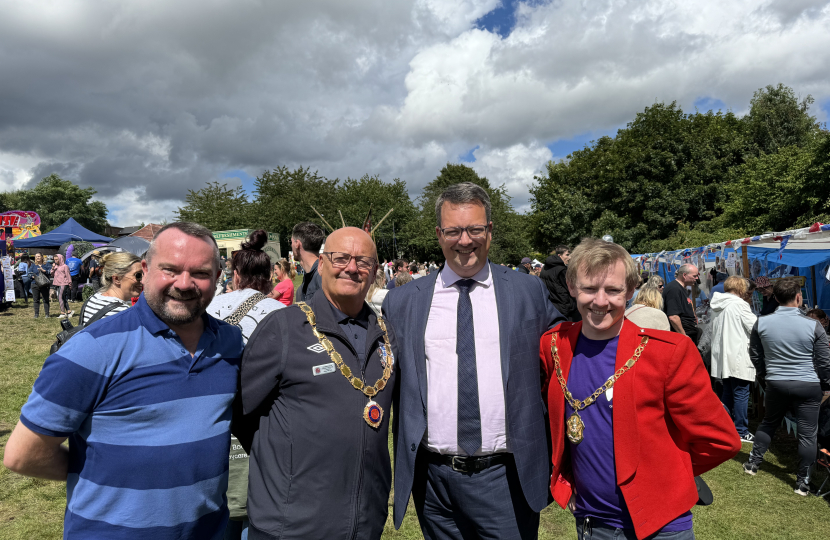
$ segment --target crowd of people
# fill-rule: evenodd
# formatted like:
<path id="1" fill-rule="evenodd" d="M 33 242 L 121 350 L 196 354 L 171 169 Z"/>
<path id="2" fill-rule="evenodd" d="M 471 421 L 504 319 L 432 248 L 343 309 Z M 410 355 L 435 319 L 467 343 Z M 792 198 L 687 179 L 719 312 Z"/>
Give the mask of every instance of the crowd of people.
<path id="1" fill-rule="evenodd" d="M 736 456 L 744 442 L 754 444 L 744 471 L 757 474 L 776 428 L 789 408 L 797 408 L 799 456 L 795 493 L 807 495 L 816 448 L 819 407 L 830 388 L 830 358 L 824 313 L 800 314 L 801 292 L 792 279 L 767 282 L 730 276 L 712 297 L 713 325 L 711 360 L 708 368 L 696 346 L 700 333 L 688 289 L 701 278 L 698 267 L 682 265 L 671 282 L 641 272 L 624 247 L 592 237 L 573 247 L 557 245 L 542 265 L 526 257 L 514 269 L 488 260 L 493 231 L 489 196 L 478 186 L 464 182 L 448 187 L 436 200 L 436 240 L 446 262 L 380 261 L 370 234 L 348 226 L 328 234 L 311 222 L 298 223 L 291 232 L 291 256 L 303 275 L 295 291 L 296 267 L 288 260 L 272 261 L 263 250 L 268 234 L 258 229 L 225 261 L 208 229 L 192 223 L 172 223 L 159 230 L 143 260 L 125 253 L 107 255 L 100 261 L 100 287 L 88 303 L 83 321 L 107 306 L 118 307 L 74 336 L 47 359 L 5 449 L 4 465 L 18 474 L 67 482 L 66 538 L 162 537 L 203 539 L 380 538 L 387 519 L 391 489 L 394 527 L 400 527 L 411 497 L 424 538 L 537 538 L 541 512 L 553 500 L 573 513 L 579 538 L 694 539 L 692 506 L 713 501 L 701 474 Z M 756 379 L 765 390 L 766 415 L 754 435 L 749 432 L 747 414 L 749 387 Z M 58 256 L 50 268 L 39 254 L 25 272 L 51 274 L 59 288 L 73 288 L 71 268 Z M 779 306 L 770 315 L 756 316 L 749 307 L 749 294 L 767 288 Z M 36 313 L 42 294 L 31 279 Z M 395 443 L 392 457 L 387 447 L 390 428 Z"/>

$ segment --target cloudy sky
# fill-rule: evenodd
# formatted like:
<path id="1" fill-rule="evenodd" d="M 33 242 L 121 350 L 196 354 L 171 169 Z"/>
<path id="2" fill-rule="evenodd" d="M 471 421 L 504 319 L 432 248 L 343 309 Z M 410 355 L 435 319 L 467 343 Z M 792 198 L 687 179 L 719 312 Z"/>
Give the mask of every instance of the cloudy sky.
<path id="1" fill-rule="evenodd" d="M 830 0 L 529 0 L 305 0 L 298 2 L 255 0 L 129 0 L 109 1 L 52 0 L 38 2 L 0 1 L 0 190 L 28 187 L 52 172 L 97 190 L 110 209 L 110 222 L 121 226 L 170 218 L 188 191 L 216 179 L 251 189 L 253 177 L 276 166 L 307 166 L 330 178 L 379 174 L 382 179 L 402 178 L 415 196 L 448 162 L 465 162 L 496 184 L 505 184 L 519 209 L 528 209 L 528 187 L 548 160 L 561 158 L 599 136 L 613 133 L 654 101 L 678 101 L 685 111 L 728 109 L 743 115 L 754 90 L 780 81 L 817 100 L 811 112 L 824 122 L 830 110 Z"/>

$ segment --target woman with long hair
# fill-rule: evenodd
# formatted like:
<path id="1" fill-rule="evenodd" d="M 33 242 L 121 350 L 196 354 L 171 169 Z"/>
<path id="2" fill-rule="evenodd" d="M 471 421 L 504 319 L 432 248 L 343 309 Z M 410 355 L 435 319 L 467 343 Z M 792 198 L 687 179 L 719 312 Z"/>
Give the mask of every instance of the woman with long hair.
<path id="1" fill-rule="evenodd" d="M 50 273 L 49 268 L 45 263 L 42 253 L 36 253 L 33 265 L 33 280 L 31 285 L 34 307 L 34 318 L 38 319 L 41 298 L 44 306 L 45 317 L 50 317 L 50 286 L 47 284 L 42 286 L 38 285 L 35 275 L 42 274 L 46 276 Z"/>
<path id="2" fill-rule="evenodd" d="M 125 310 L 132 306 L 132 297 L 138 297 L 143 290 L 142 280 L 144 275 L 141 266 L 141 259 L 129 252 L 110 253 L 103 257 L 101 265 L 101 288 L 87 301 L 86 306 L 79 315 L 79 323 L 84 324 L 102 309 L 113 303 L 119 304 L 104 315 L 105 318 Z"/>
<path id="3" fill-rule="evenodd" d="M 31 288 L 33 277 L 33 266 L 27 253 L 21 257 L 21 260 L 18 266 L 18 273 L 19 271 L 22 287 L 22 295 L 26 306 L 28 306 L 28 298 Z"/>
<path id="4" fill-rule="evenodd" d="M 293 304 L 295 290 L 294 289 L 293 280 L 297 273 L 287 259 L 282 259 L 274 265 L 274 275 L 275 285 L 273 289 L 269 294 L 269 298 L 276 300 L 287 306 L 289 306 Z"/>
<path id="5" fill-rule="evenodd" d="M 70 318 L 75 312 L 68 309 L 68 293 L 72 282 L 69 267 L 67 266 L 63 255 L 57 254 L 55 257 L 55 266 L 51 269 L 54 279 L 52 284 L 58 288 L 57 295 L 58 302 L 61 314 L 58 318 Z"/>
<path id="6" fill-rule="evenodd" d="M 271 290 L 271 262 L 269 256 L 262 249 L 268 241 L 268 234 L 263 230 L 255 230 L 242 245 L 240 250 L 234 253 L 231 263 L 231 278 L 232 292 L 215 296 L 206 313 L 216 318 L 236 325 L 241 329 L 243 342 L 246 343 L 258 324 L 271 312 L 286 307 L 282 303 L 268 297 Z M 247 536 L 248 521 L 246 508 L 247 494 L 248 457 L 234 436 L 231 443 L 228 487 L 227 494 L 230 519 L 226 528 L 224 538 L 236 540 Z"/>

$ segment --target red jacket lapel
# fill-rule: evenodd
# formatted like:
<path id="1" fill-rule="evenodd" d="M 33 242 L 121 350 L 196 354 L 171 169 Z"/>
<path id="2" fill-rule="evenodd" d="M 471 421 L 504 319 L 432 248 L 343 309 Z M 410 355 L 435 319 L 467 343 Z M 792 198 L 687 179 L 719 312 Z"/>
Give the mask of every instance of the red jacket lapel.
<path id="1" fill-rule="evenodd" d="M 617 483 L 621 484 L 629 480 L 636 472 L 639 461 L 639 438 L 636 405 L 636 380 L 637 366 L 635 365 L 615 382 L 613 389 L 613 421 L 614 443 Z M 619 338 L 616 357 L 615 370 L 619 370 L 630 359 L 641 340 L 640 329 L 634 324 L 626 320 L 623 325 Z"/>
<path id="2" fill-rule="evenodd" d="M 565 447 L 565 432 L 564 428 L 565 402 L 557 377 L 554 372 L 549 384 L 553 386 L 549 391 L 549 395 L 558 396 L 554 399 L 547 399 L 549 408 L 548 413 L 550 419 L 558 419 L 554 425 L 558 426 L 558 433 L 552 433 L 552 454 L 554 467 L 559 470 Z M 563 379 L 567 380 L 578 338 L 580 334 L 582 323 L 577 321 L 568 331 L 558 332 L 557 347 Z"/>

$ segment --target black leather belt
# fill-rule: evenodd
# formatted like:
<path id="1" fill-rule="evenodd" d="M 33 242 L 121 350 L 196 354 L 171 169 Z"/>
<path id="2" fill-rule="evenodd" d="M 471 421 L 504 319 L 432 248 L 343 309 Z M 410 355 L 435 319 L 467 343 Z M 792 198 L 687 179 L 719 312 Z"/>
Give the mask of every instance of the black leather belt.
<path id="1" fill-rule="evenodd" d="M 431 451 L 426 451 L 424 453 L 429 462 L 450 466 L 455 472 L 470 473 L 475 473 L 495 465 L 506 463 L 510 457 L 510 453 L 499 453 L 483 456 L 463 456 L 439 454 Z"/>

